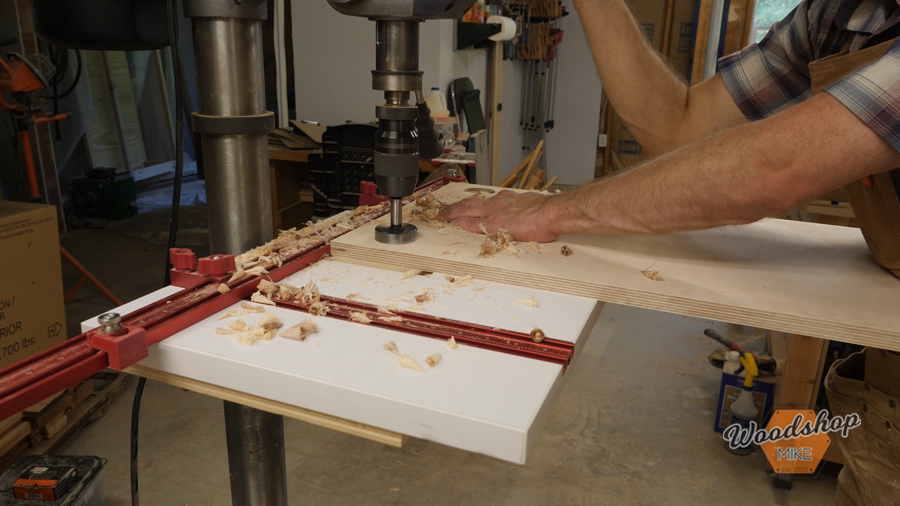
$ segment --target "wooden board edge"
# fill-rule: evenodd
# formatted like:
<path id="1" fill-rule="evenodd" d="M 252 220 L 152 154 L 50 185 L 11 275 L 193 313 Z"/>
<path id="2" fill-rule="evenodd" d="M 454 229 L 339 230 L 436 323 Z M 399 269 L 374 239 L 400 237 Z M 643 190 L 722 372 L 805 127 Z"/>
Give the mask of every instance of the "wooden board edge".
<path id="1" fill-rule="evenodd" d="M 393 256 L 372 251 L 336 240 L 331 243 L 333 259 L 340 262 L 355 263 L 368 262 L 381 268 L 407 270 L 411 268 L 433 272 L 442 272 L 454 275 L 470 274 L 476 279 L 527 288 L 532 288 L 646 309 L 757 327 L 798 334 L 818 336 L 823 339 L 835 340 L 896 351 L 900 351 L 900 345 L 889 331 L 877 328 L 831 322 L 824 320 L 796 316 L 789 313 L 777 313 L 727 304 L 715 304 L 678 296 L 624 289 L 611 285 L 593 285 L 562 277 L 548 276 L 541 278 L 540 284 L 531 276 L 515 270 L 461 263 L 456 261 L 419 255 Z"/>
<path id="2" fill-rule="evenodd" d="M 329 415 L 218 386 L 166 372 L 139 365 L 134 365 L 124 370 L 124 372 L 220 399 L 225 400 L 268 412 L 285 416 L 323 427 L 402 449 L 409 437 L 402 434 Z"/>

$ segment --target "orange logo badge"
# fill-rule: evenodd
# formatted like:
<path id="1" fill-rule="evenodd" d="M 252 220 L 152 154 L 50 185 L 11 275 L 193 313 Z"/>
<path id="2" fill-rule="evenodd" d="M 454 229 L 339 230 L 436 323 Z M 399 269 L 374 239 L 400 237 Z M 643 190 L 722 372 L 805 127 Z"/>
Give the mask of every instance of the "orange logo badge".
<path id="1" fill-rule="evenodd" d="M 760 447 L 775 472 L 785 474 L 813 474 L 829 451 L 833 437 L 847 437 L 850 430 L 861 425 L 861 420 L 858 414 L 830 417 L 827 410 L 822 410 L 818 414 L 808 408 L 780 408 L 774 412 L 765 428 L 757 428 L 756 423 L 751 420 L 749 427 L 743 428 L 736 424 L 729 426 L 722 435 L 731 447 L 747 446 L 752 443 Z M 832 437 L 828 433 L 836 433 Z"/>

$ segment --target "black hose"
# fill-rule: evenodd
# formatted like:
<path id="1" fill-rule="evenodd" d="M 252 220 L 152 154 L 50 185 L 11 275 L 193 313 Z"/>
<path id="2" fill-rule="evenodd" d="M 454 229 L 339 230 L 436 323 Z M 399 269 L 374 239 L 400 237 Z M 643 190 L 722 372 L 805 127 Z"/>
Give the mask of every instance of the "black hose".
<path id="1" fill-rule="evenodd" d="M 170 35 L 175 87 L 176 117 L 176 129 L 175 178 L 173 189 L 172 209 L 168 242 L 168 250 L 175 247 L 179 216 L 184 166 L 184 122 L 185 108 L 183 87 L 179 85 L 183 82 L 183 75 L 181 63 L 179 44 L 180 30 L 176 14 L 178 10 L 178 0 L 170 0 L 169 4 L 170 12 Z M 168 285 L 170 281 L 169 270 L 171 266 L 169 262 L 167 249 L 166 258 L 165 285 Z"/>
<path id="2" fill-rule="evenodd" d="M 175 90 L 176 104 L 176 132 L 175 175 L 170 223 L 170 229 L 166 254 L 165 284 L 169 285 L 170 279 L 169 272 L 171 265 L 168 258 L 168 249 L 175 248 L 178 225 L 184 166 L 184 94 L 180 85 L 183 81 L 183 75 L 179 47 L 179 39 L 180 35 L 178 11 L 178 0 L 168 0 L 167 5 L 169 24 L 169 35 L 173 64 L 174 79 L 176 84 Z M 138 430 L 141 399 L 146 379 L 142 377 L 138 383 L 132 409 L 131 440 L 131 455 L 130 459 L 132 506 L 139 506 L 138 477 Z"/>
<path id="3" fill-rule="evenodd" d="M 75 50 L 77 66 L 76 67 L 76 73 L 73 81 L 69 87 L 63 92 L 53 97 L 55 99 L 61 99 L 66 97 L 74 91 L 80 80 L 82 72 L 82 68 L 83 64 L 81 52 L 79 50 Z"/>
<path id="4" fill-rule="evenodd" d="M 146 378 L 141 377 L 138 382 L 133 402 L 132 411 L 131 425 L 130 456 L 131 466 L 130 470 L 131 474 L 131 489 L 132 505 L 137 506 L 139 503 L 138 480 L 138 470 L 137 466 L 138 452 L 138 440 L 137 436 L 138 432 L 140 407 L 143 392 L 146 382 Z"/>

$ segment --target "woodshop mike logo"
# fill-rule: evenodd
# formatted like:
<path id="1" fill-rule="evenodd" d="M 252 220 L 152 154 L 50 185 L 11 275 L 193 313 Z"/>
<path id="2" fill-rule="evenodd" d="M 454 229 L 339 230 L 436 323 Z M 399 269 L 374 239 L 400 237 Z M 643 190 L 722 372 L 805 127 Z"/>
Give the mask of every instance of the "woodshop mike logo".
<path id="1" fill-rule="evenodd" d="M 775 472 L 785 474 L 813 474 L 831 449 L 832 441 L 828 433 L 840 433 L 841 437 L 846 438 L 850 430 L 861 426 L 861 418 L 857 413 L 831 417 L 827 410 L 822 410 L 817 414 L 811 409 L 794 409 L 782 408 L 774 412 L 765 428 L 758 427 L 755 421 L 750 421 L 747 428 L 735 423 L 725 429 L 723 437 L 731 449 L 745 448 L 753 444 L 760 447 Z"/>

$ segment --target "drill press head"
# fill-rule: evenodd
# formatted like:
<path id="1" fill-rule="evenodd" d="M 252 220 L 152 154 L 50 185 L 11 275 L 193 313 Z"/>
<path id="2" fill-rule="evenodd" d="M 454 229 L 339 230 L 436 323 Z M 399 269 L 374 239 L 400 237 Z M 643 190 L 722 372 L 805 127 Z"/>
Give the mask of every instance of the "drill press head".
<path id="1" fill-rule="evenodd" d="M 343 14 L 366 17 L 376 22 L 376 69 L 372 72 L 374 89 L 384 91 L 385 103 L 376 107 L 379 129 L 376 135 L 374 166 L 375 181 L 381 194 L 391 198 L 391 224 L 376 227 L 376 240 L 387 244 L 403 244 L 415 241 L 417 230 L 415 226 L 402 223 L 402 199 L 414 192 L 418 180 L 419 140 L 416 129 L 417 107 L 409 102 L 414 93 L 421 94 L 423 73 L 419 69 L 419 24 L 428 19 L 460 19 L 476 0 L 329 0 L 330 5 Z"/>

